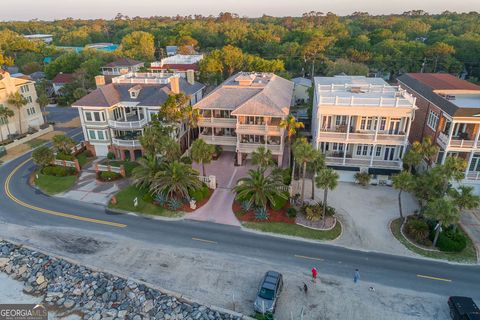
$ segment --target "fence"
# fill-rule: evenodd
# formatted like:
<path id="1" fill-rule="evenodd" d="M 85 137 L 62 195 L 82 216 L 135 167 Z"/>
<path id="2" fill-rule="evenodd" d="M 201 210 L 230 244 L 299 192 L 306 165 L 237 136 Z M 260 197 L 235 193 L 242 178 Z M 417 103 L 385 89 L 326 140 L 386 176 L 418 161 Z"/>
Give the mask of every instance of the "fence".
<path id="1" fill-rule="evenodd" d="M 198 176 L 199 180 L 204 183 L 207 184 L 210 189 L 215 190 L 216 188 L 216 176 L 211 175 L 207 177 L 205 176 Z"/>
<path id="2" fill-rule="evenodd" d="M 75 156 L 77 155 L 86 149 L 86 146 L 84 142 L 83 141 L 77 144 L 73 147 L 71 149 L 71 154 Z"/>
<path id="3" fill-rule="evenodd" d="M 96 172 L 112 172 L 120 174 L 123 177 L 127 176 L 126 175 L 125 170 L 123 165 L 122 165 L 118 167 L 117 166 L 105 165 L 96 164 Z"/>
<path id="4" fill-rule="evenodd" d="M 49 125 L 47 128 L 39 130 L 38 132 L 32 134 L 28 134 L 24 137 L 6 145 L 5 146 L 6 150 L 8 150 L 19 145 L 29 141 L 37 138 L 49 132 L 53 131 L 53 126 Z"/>
<path id="5" fill-rule="evenodd" d="M 55 159 L 52 164 L 54 165 L 66 167 L 75 168 L 78 173 L 80 170 L 80 165 L 77 159 L 75 159 L 72 161 L 67 160 L 63 160 Z"/>

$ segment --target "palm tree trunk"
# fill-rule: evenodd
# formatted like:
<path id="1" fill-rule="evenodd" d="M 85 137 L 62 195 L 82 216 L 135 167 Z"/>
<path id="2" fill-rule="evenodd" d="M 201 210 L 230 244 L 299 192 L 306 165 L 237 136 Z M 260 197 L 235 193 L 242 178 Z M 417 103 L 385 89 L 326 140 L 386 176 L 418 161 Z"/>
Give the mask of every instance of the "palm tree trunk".
<path id="1" fill-rule="evenodd" d="M 21 115 L 21 108 L 17 108 L 18 110 L 18 114 L 19 126 L 20 134 L 22 134 L 22 130 Z"/>
<path id="2" fill-rule="evenodd" d="M 190 147 L 190 127 L 191 126 L 187 125 L 187 151 Z"/>
<path id="3" fill-rule="evenodd" d="M 2 126 L 0 126 L 0 142 L 4 140 L 3 137 L 2 130 Z"/>
<path id="4" fill-rule="evenodd" d="M 202 175 L 205 176 L 206 176 L 205 165 L 203 161 L 202 162 Z"/>
<path id="5" fill-rule="evenodd" d="M 312 193 L 311 198 L 313 200 L 314 200 L 315 184 L 315 174 L 314 172 L 311 180 L 312 185 L 311 188 Z"/>
<path id="6" fill-rule="evenodd" d="M 288 142 L 288 168 L 290 168 L 291 164 L 292 153 L 291 146 L 291 142 L 289 137 Z"/>
<path id="7" fill-rule="evenodd" d="M 435 247 L 440 233 L 441 226 L 441 222 L 439 222 L 438 228 L 437 228 L 433 242 L 433 247 Z"/>
<path id="8" fill-rule="evenodd" d="M 301 201 L 302 206 L 304 202 L 305 181 L 306 169 L 306 164 L 308 163 L 304 162 L 303 165 L 302 182 L 302 188 Z"/>
<path id="9" fill-rule="evenodd" d="M 325 221 L 327 205 L 328 188 L 325 188 L 324 193 L 323 210 L 322 219 L 322 223 L 323 227 L 325 225 Z"/>
<path id="10" fill-rule="evenodd" d="M 400 216 L 403 221 L 403 219 L 402 205 L 401 198 L 402 190 L 400 190 L 398 195 L 399 209 Z"/>
<path id="11" fill-rule="evenodd" d="M 9 122 L 7 118 L 6 124 L 8 135 L 7 139 L 9 136 L 11 136 L 11 133 L 9 127 Z"/>

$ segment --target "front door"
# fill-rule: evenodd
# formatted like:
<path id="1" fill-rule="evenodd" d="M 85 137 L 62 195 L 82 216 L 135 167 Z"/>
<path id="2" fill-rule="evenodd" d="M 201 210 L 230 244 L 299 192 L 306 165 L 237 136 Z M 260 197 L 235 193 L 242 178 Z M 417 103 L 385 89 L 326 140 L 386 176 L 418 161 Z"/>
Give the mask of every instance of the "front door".
<path id="1" fill-rule="evenodd" d="M 400 125 L 400 119 L 392 119 L 390 120 L 389 129 L 389 134 L 398 134 L 400 130 L 399 131 Z"/>
<path id="2" fill-rule="evenodd" d="M 394 157 L 395 147 L 386 146 L 385 149 L 384 156 L 384 160 L 392 161 Z"/>

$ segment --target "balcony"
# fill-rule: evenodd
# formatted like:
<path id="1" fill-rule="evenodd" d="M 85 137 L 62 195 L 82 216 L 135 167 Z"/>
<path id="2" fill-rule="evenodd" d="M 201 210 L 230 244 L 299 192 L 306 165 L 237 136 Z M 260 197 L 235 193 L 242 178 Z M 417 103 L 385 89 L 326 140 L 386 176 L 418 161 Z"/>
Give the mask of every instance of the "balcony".
<path id="1" fill-rule="evenodd" d="M 236 128 L 237 133 L 252 134 L 265 134 L 280 135 L 282 134 L 284 129 L 279 127 L 278 125 L 269 125 L 265 124 L 261 125 L 247 124 L 237 124 L 237 130 Z"/>
<path id="2" fill-rule="evenodd" d="M 475 140 L 471 139 L 464 139 L 456 137 L 452 137 L 449 143 L 449 137 L 446 133 L 440 132 L 436 140 L 439 145 L 444 149 L 450 148 L 457 149 L 468 149 L 477 148 L 479 144 L 475 145 Z"/>
<path id="3" fill-rule="evenodd" d="M 282 146 L 280 145 L 267 144 L 255 143 L 239 143 L 238 147 L 238 151 L 240 152 L 251 153 L 256 150 L 260 147 L 265 147 L 270 150 L 271 150 L 272 154 L 277 154 L 275 155 L 281 154 L 283 153 Z"/>
<path id="4" fill-rule="evenodd" d="M 144 118 L 140 120 L 128 121 L 121 121 L 109 120 L 108 122 L 109 126 L 115 129 L 140 129 L 144 127 L 148 122 L 146 118 Z"/>
<path id="5" fill-rule="evenodd" d="M 216 136 L 200 134 L 200 138 L 207 143 L 210 144 L 220 145 L 235 146 L 237 142 L 237 137 L 233 136 Z"/>
<path id="6" fill-rule="evenodd" d="M 344 158 L 340 157 L 326 157 L 324 162 L 328 165 L 335 166 L 343 166 L 366 167 L 372 167 L 390 169 L 400 169 L 402 165 L 402 161 L 373 160 L 372 166 L 370 164 L 370 159 L 349 158 L 345 158 L 345 163 L 343 163 Z"/>
<path id="7" fill-rule="evenodd" d="M 135 139 L 130 140 L 126 140 L 118 138 L 113 138 L 112 141 L 113 144 L 120 147 L 136 147 L 140 148 L 141 146 L 141 144 L 139 140 L 133 140 Z"/>
<path id="8" fill-rule="evenodd" d="M 350 143 L 368 143 L 389 144 L 396 145 L 405 143 L 406 135 L 404 134 L 399 134 L 377 133 L 377 138 L 375 141 L 375 133 L 349 133 L 347 139 L 347 133 L 340 132 L 326 131 L 321 131 L 319 135 L 319 141 L 327 142 Z"/>
<path id="9" fill-rule="evenodd" d="M 237 122 L 236 118 L 220 118 L 210 117 L 206 117 L 204 118 L 200 118 L 198 122 L 199 127 L 200 126 L 204 126 L 223 127 L 229 127 L 233 128 L 236 126 L 236 122 Z"/>
<path id="10" fill-rule="evenodd" d="M 465 178 L 466 180 L 479 181 L 480 179 L 480 171 L 468 171 L 466 175 L 465 174 Z"/>

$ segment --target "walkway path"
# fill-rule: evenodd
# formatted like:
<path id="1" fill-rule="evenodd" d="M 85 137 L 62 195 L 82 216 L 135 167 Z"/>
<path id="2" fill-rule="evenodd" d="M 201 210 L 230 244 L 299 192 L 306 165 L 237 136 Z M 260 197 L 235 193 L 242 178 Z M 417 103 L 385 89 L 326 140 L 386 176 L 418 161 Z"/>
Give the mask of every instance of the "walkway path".
<path id="1" fill-rule="evenodd" d="M 477 258 L 480 263 L 480 210 L 473 210 L 471 211 L 467 211 L 462 213 L 461 218 L 461 224 L 470 237 L 474 243 L 476 247 L 477 251 Z"/>
<path id="2" fill-rule="evenodd" d="M 232 210 L 232 205 L 235 195 L 231 189 L 236 185 L 238 179 L 247 175 L 248 170 L 253 167 L 248 164 L 241 166 L 234 166 L 234 161 L 235 153 L 231 152 L 222 152 L 220 158 L 205 166 L 207 175 L 215 175 L 217 180 L 218 188 L 215 190 L 207 204 L 192 213 L 187 215 L 186 218 L 194 220 L 205 221 L 236 226 L 240 226 L 240 223 L 235 216 Z M 194 162 L 193 167 L 201 172 L 201 166 Z"/>

